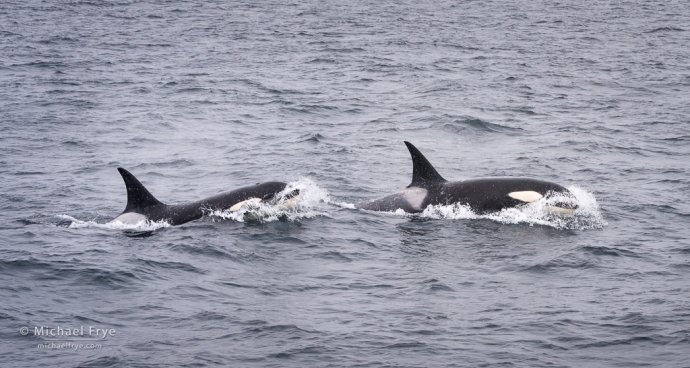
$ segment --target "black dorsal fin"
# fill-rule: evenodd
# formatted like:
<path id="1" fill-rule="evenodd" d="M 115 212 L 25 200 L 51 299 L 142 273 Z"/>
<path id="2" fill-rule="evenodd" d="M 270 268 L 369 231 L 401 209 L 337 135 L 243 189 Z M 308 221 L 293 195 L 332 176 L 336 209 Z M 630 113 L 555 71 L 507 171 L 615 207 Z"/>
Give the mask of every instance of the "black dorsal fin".
<path id="1" fill-rule="evenodd" d="M 118 168 L 118 169 L 125 183 L 127 191 L 127 204 L 123 213 L 131 212 L 135 212 L 145 207 L 162 204 L 163 203 L 159 201 L 129 172 L 122 168 Z"/>
<path id="2" fill-rule="evenodd" d="M 405 143 L 411 155 L 413 166 L 413 176 L 411 184 L 407 187 L 422 187 L 426 184 L 432 183 L 447 182 L 436 170 L 417 148 L 409 142 L 405 141 Z"/>

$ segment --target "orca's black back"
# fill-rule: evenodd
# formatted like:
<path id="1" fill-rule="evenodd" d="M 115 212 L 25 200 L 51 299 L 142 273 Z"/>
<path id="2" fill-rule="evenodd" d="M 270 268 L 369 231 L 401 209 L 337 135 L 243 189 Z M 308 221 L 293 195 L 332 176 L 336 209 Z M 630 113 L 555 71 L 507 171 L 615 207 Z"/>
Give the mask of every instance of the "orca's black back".
<path id="1" fill-rule="evenodd" d="M 431 188 L 425 202 L 425 206 L 431 204 L 447 204 L 458 203 L 467 205 L 472 208 L 475 212 L 484 213 L 498 211 L 507 207 L 513 207 L 525 203 L 508 196 L 510 192 L 533 191 L 545 196 L 551 193 L 570 193 L 567 189 L 555 183 L 529 178 L 522 178 L 502 177 L 500 178 L 488 178 L 472 179 L 463 181 L 442 183 Z"/>

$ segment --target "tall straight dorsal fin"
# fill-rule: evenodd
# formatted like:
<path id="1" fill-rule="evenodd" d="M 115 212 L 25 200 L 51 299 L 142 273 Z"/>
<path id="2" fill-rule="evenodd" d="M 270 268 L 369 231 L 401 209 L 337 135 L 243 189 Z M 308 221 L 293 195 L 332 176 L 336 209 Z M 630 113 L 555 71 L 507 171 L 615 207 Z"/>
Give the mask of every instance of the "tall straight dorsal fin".
<path id="1" fill-rule="evenodd" d="M 431 183 L 447 182 L 436 170 L 417 148 L 409 142 L 405 141 L 405 143 L 411 155 L 413 166 L 413 176 L 411 184 L 407 187 L 422 187 L 426 184 Z"/>
<path id="2" fill-rule="evenodd" d="M 135 212 L 145 207 L 162 204 L 163 203 L 159 201 L 129 172 L 122 168 L 117 168 L 123 178 L 127 191 L 127 204 L 123 213 L 131 212 Z"/>

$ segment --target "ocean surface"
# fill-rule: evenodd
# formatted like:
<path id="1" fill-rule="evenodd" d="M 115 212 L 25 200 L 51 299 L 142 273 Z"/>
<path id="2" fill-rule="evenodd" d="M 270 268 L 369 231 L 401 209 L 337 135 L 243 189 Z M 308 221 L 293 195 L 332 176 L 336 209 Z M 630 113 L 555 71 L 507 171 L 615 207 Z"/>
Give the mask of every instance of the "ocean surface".
<path id="1" fill-rule="evenodd" d="M 0 367 L 496 367 L 689 367 L 690 361 L 690 4 L 686 1 L 346 1 L 71 1 L 8 0 L 0 3 Z M 439 206 L 416 215 L 357 210 L 354 204 L 402 189 L 411 182 L 412 164 L 403 140 L 413 142 L 445 178 L 452 180 L 494 176 L 526 176 L 559 183 L 574 192 L 581 206 L 573 217 L 556 218 L 533 206 L 480 216 L 461 206 Z M 183 203 L 256 182 L 281 180 L 302 191 L 299 209 L 287 211 L 275 208 L 246 209 L 237 213 L 215 213 L 181 226 L 107 224 L 125 208 L 127 191 L 116 167 L 128 168 L 161 202 Z"/>

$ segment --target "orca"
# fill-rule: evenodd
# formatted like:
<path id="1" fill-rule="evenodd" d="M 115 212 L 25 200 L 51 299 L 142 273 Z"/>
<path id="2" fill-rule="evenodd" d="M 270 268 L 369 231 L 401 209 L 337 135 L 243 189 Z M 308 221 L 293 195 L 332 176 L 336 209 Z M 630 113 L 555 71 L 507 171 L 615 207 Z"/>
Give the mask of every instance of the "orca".
<path id="1" fill-rule="evenodd" d="M 143 221 L 157 222 L 164 221 L 172 225 L 178 225 L 201 218 L 208 211 L 236 211 L 246 204 L 265 202 L 271 204 L 275 204 L 281 201 L 288 207 L 294 206 L 297 202 L 299 195 L 299 189 L 284 194 L 287 184 L 282 182 L 267 182 L 239 188 L 234 190 L 224 192 L 198 201 L 173 205 L 164 204 L 157 199 L 129 172 L 122 168 L 118 169 L 126 185 L 127 195 L 127 204 L 123 212 L 110 222 L 116 221 L 133 225 Z"/>
<path id="2" fill-rule="evenodd" d="M 400 209 L 408 213 L 420 213 L 429 205 L 450 205 L 455 204 L 466 205 L 474 212 L 478 214 L 484 214 L 496 212 L 506 208 L 516 207 L 557 195 L 565 199 L 549 205 L 547 209 L 549 213 L 560 215 L 571 215 L 578 206 L 573 195 L 565 188 L 557 184 L 536 179 L 517 177 L 496 177 L 462 180 L 464 181 L 448 181 L 442 177 L 419 150 L 411 142 L 404 141 L 411 155 L 413 166 L 412 183 L 403 190 L 379 199 L 358 203 L 355 207 L 360 209 L 376 211 L 396 211 Z"/>

